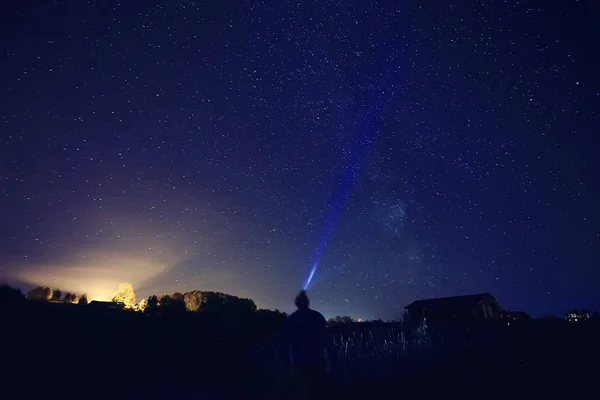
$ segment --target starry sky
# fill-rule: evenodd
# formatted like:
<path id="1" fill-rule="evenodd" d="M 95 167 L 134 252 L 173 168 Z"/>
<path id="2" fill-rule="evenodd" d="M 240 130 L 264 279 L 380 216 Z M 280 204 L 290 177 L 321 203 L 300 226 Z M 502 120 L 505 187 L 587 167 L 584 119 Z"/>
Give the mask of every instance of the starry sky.
<path id="1" fill-rule="evenodd" d="M 600 93 L 599 6 L 592 1 L 295 1 L 116 1 L 22 1 L 6 4 L 0 17 L 0 279 L 23 288 L 43 284 L 104 299 L 116 290 L 119 282 L 131 282 L 139 298 L 168 291 L 216 290 L 254 299 L 260 307 L 293 310 L 292 301 L 317 260 L 319 264 L 308 291 L 315 307 L 326 315 L 395 318 L 407 303 L 422 298 L 491 291 L 503 306 L 540 315 L 563 312 L 567 307 L 599 307 L 600 196 L 598 145 Z"/>

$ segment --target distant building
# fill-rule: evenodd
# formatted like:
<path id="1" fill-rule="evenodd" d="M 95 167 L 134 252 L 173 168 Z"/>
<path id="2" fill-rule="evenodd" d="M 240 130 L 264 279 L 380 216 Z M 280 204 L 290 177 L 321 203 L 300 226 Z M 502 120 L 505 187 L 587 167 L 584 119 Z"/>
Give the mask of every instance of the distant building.
<path id="1" fill-rule="evenodd" d="M 504 310 L 490 293 L 483 293 L 477 294 L 414 301 L 405 307 L 405 315 L 408 321 L 419 322 L 426 318 L 428 322 L 441 322 L 445 323 L 460 322 L 472 322 L 498 319 Z"/>
<path id="2" fill-rule="evenodd" d="M 111 302 L 92 300 L 87 306 L 97 310 L 123 310 L 124 306 L 125 305 L 117 303 Z"/>
<path id="3" fill-rule="evenodd" d="M 590 311 L 585 309 L 576 309 L 568 311 L 565 315 L 565 319 L 570 322 L 580 322 L 592 319 L 593 315 L 594 314 Z"/>

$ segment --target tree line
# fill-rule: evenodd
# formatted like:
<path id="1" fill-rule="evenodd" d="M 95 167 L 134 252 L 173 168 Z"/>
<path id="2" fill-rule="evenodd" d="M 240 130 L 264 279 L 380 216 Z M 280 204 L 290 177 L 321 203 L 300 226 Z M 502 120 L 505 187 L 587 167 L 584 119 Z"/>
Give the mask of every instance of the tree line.
<path id="1" fill-rule="evenodd" d="M 168 294 L 164 293 L 158 296 L 155 295 L 149 296 L 147 300 L 141 302 L 138 306 L 138 310 L 150 315 L 173 315 L 182 314 L 188 312 L 198 312 L 214 314 L 233 314 L 237 315 L 250 314 L 257 311 L 257 307 L 253 300 L 245 298 L 240 298 L 236 296 L 218 292 L 194 290 L 186 293 L 175 292 Z"/>
<path id="2" fill-rule="evenodd" d="M 257 307 L 253 300 L 219 292 L 193 290 L 186 293 L 176 292 L 169 294 L 152 295 L 136 303 L 136 297 L 131 284 L 127 283 L 121 283 L 109 302 L 96 302 L 100 303 L 114 303 L 124 309 L 136 311 L 151 315 L 174 315 L 189 312 L 200 312 L 214 314 L 234 314 L 239 315 L 257 312 Z M 86 293 L 78 294 L 70 292 L 63 293 L 60 289 L 56 289 L 46 286 L 38 286 L 31 289 L 25 295 L 18 289 L 2 283 L 0 290 L 0 298 L 6 304 L 18 302 L 25 300 L 40 302 L 50 302 L 72 304 L 88 304 L 88 297 Z"/>
<path id="3" fill-rule="evenodd" d="M 49 287 L 43 286 L 38 286 L 31 289 L 27 292 L 26 299 L 34 301 L 47 301 L 67 303 L 76 304 L 88 304 L 88 298 L 86 293 L 79 295 L 69 292 L 62 293 L 61 289 L 54 289 Z"/>
<path id="4" fill-rule="evenodd" d="M 183 293 L 179 292 L 174 292 L 170 294 L 165 293 L 150 296 L 137 302 L 132 285 L 128 283 L 121 283 L 109 302 L 98 302 L 102 303 L 113 303 L 126 310 L 135 311 L 151 316 L 175 316 L 190 313 L 198 313 L 227 316 L 241 316 L 255 313 L 259 311 L 263 313 L 273 313 L 279 320 L 287 315 L 278 311 L 259 310 L 253 300 L 219 292 L 195 290 Z M 31 289 L 25 295 L 18 289 L 2 283 L 0 287 L 0 301 L 5 305 L 17 303 L 26 300 L 40 302 L 48 302 L 87 305 L 89 301 L 86 293 L 78 294 L 70 292 L 63 292 L 59 289 L 55 289 L 45 286 L 38 286 Z M 328 320 L 328 326 L 336 326 L 355 323 L 356 321 L 348 316 L 337 316 Z"/>

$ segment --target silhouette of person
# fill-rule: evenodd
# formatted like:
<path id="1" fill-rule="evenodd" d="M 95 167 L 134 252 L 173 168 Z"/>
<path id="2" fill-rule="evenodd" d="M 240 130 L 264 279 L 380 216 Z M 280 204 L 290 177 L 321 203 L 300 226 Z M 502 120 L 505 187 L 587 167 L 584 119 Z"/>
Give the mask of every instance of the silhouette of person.
<path id="1" fill-rule="evenodd" d="M 288 353 L 287 361 L 291 366 L 298 385 L 297 392 L 300 398 L 314 398 L 323 388 L 324 380 L 327 374 L 327 363 L 326 352 L 332 360 L 334 355 L 331 338 L 327 330 L 327 322 L 323 315 L 317 311 L 309 308 L 310 301 L 306 293 L 303 289 L 295 298 L 296 311 L 289 316 L 286 321 L 283 334 Z"/>

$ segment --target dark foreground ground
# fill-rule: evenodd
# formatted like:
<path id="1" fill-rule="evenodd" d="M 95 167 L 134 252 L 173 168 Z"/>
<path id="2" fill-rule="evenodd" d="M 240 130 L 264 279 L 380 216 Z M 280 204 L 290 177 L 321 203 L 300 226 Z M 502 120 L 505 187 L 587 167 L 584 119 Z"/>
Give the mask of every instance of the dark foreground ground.
<path id="1" fill-rule="evenodd" d="M 274 339 L 253 321 L 217 329 L 212 322 L 183 319 L 152 319 L 133 314 L 95 315 L 43 306 L 2 313 L 2 381 L 1 398 L 161 399 L 170 398 L 239 399 L 293 399 L 294 385 L 274 354 L 265 357 Z M 592 396 L 596 393 L 599 349 L 598 330 L 593 324 L 573 326 L 559 320 L 533 323 L 512 331 L 481 334 L 467 343 L 409 348 L 405 355 L 391 357 L 373 353 L 375 346 L 388 346 L 388 342 L 373 343 L 371 331 L 361 333 L 366 336 L 371 335 L 371 346 L 351 350 L 343 337 L 364 337 L 348 331 L 342 333 L 338 341 L 340 358 L 320 397 L 345 399 L 386 398 L 438 398 L 442 396 L 456 396 L 496 398 L 529 396 L 559 398 L 574 398 L 581 395 Z"/>

